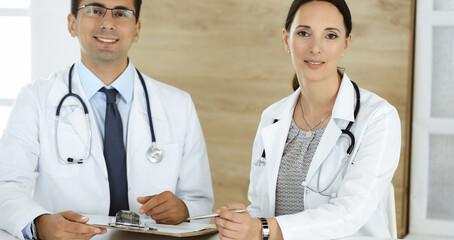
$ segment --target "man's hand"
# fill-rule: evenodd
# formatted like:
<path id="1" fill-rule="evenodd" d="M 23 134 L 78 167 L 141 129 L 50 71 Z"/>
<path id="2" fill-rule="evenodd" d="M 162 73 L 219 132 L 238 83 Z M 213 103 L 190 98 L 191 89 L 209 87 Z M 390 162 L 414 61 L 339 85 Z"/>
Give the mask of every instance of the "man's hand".
<path id="1" fill-rule="evenodd" d="M 100 234 L 104 234 L 108 231 L 104 228 L 100 228 L 87 225 L 84 223 L 87 223 L 89 219 L 79 214 L 69 211 L 48 215 L 42 215 L 36 218 L 35 223 L 36 229 L 39 239 L 45 240 L 64 239 L 90 239 L 94 236 Z"/>
<path id="2" fill-rule="evenodd" d="M 137 200 L 143 206 L 139 209 L 139 213 L 148 215 L 158 223 L 169 224 L 178 224 L 185 221 L 189 217 L 189 213 L 187 207 L 183 201 L 177 197 L 170 191 L 166 191 L 156 195 L 144 197 L 138 197 Z"/>

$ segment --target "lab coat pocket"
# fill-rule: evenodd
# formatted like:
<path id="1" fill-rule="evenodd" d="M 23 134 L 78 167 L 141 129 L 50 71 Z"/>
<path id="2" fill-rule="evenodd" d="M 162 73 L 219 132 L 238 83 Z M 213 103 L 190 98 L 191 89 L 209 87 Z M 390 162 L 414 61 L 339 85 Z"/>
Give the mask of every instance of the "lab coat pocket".
<path id="1" fill-rule="evenodd" d="M 161 161 L 157 163 L 153 163 L 148 160 L 146 156 L 146 153 L 151 143 L 147 142 L 141 146 L 139 151 L 136 152 L 135 157 L 132 161 L 136 162 L 138 164 L 130 166 L 130 171 L 136 180 L 141 181 L 141 185 L 146 184 L 145 188 L 138 190 L 142 193 L 138 195 L 149 195 L 158 194 L 164 191 L 170 191 L 175 192 L 176 187 L 178 180 L 182 156 L 182 143 L 175 143 L 164 145 L 157 145 L 163 151 L 163 157 Z"/>
<path id="2" fill-rule="evenodd" d="M 257 196 L 260 201 L 267 201 L 268 199 L 269 198 L 265 197 L 268 192 L 268 181 L 267 170 L 267 166 L 258 166 L 252 163 L 251 168 L 251 173 L 250 178 L 251 182 L 250 187 L 250 192 L 254 192 Z M 259 196 L 259 195 L 263 195 L 264 196 Z M 264 206 L 268 206 L 266 205 L 261 205 Z"/>

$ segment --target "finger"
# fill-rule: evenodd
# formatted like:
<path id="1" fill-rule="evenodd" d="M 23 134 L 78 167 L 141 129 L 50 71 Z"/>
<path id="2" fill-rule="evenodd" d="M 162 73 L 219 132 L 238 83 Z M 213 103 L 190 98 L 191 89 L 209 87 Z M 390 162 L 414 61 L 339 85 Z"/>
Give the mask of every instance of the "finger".
<path id="1" fill-rule="evenodd" d="M 224 229 L 222 232 L 222 235 L 228 239 L 240 239 L 239 235 L 240 235 L 237 231 L 233 231 L 228 229 Z"/>
<path id="2" fill-rule="evenodd" d="M 97 234 L 88 234 L 74 233 L 70 233 L 66 232 L 64 237 L 61 239 L 78 239 L 76 240 L 83 239 L 90 239 Z"/>
<path id="3" fill-rule="evenodd" d="M 234 239 L 224 235 L 220 233 L 219 236 L 220 234 L 220 240 L 234 240 Z"/>
<path id="4" fill-rule="evenodd" d="M 143 214 L 147 212 L 148 212 L 155 207 L 164 203 L 167 201 L 167 197 L 166 194 L 163 193 L 156 195 L 148 200 L 150 201 L 148 201 L 142 205 L 142 206 L 139 210 L 139 214 Z"/>
<path id="5" fill-rule="evenodd" d="M 156 206 L 151 209 L 149 209 L 146 213 L 146 215 L 151 216 L 151 217 L 154 216 L 162 214 L 170 210 L 171 208 L 168 203 L 169 202 L 165 202 L 161 204 Z"/>
<path id="6" fill-rule="evenodd" d="M 85 223 L 88 222 L 89 219 L 86 217 L 77 213 L 70 211 L 65 211 L 67 212 L 62 212 L 61 215 L 67 220 L 73 222 Z"/>
<path id="7" fill-rule="evenodd" d="M 149 200 L 155 196 L 156 195 L 151 195 L 153 196 L 138 197 L 137 200 L 140 204 L 143 204 L 149 201 Z"/>
<path id="8" fill-rule="evenodd" d="M 228 210 L 241 209 L 246 209 L 245 205 L 241 203 L 230 203 L 225 206 Z"/>
<path id="9" fill-rule="evenodd" d="M 104 232 L 105 234 L 106 229 L 90 226 L 85 224 L 68 221 L 65 224 L 65 232 L 77 234 L 100 234 Z"/>
<path id="10" fill-rule="evenodd" d="M 221 218 L 237 223 L 243 223 L 247 221 L 250 217 L 250 216 L 247 212 L 241 213 L 232 212 L 226 208 L 222 207 L 222 208 L 217 211 L 217 212 Z"/>

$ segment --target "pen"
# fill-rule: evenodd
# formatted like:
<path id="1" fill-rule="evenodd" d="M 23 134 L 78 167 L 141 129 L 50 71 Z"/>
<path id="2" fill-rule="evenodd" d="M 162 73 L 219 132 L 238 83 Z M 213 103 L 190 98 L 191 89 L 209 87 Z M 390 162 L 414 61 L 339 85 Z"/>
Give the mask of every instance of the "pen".
<path id="1" fill-rule="evenodd" d="M 213 214 L 197 216 L 193 217 L 187 218 L 187 220 L 196 220 L 210 218 L 217 217 L 220 215 L 216 213 L 213 213 Z M 242 209 L 235 209 L 234 210 L 230 210 L 231 212 L 240 213 L 245 212 L 248 210 Z"/>

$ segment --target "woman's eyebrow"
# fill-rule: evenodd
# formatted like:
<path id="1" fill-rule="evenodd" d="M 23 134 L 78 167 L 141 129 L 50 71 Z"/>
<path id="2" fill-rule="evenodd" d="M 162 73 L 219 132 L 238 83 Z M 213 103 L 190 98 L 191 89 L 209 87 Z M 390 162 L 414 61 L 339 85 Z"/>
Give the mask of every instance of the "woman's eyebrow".
<path id="1" fill-rule="evenodd" d="M 330 28 L 325 28 L 325 30 L 330 31 L 334 31 L 341 32 L 338 28 L 332 27 L 328 27 Z"/>

